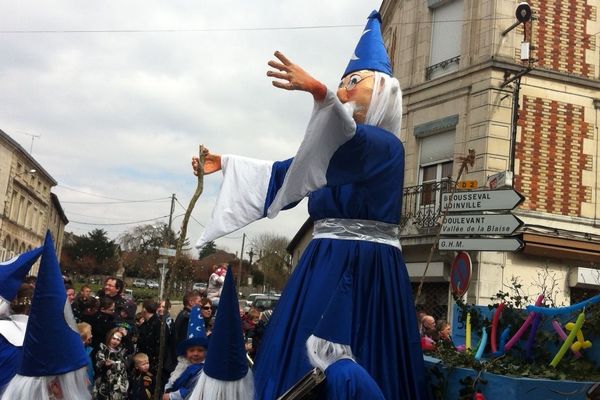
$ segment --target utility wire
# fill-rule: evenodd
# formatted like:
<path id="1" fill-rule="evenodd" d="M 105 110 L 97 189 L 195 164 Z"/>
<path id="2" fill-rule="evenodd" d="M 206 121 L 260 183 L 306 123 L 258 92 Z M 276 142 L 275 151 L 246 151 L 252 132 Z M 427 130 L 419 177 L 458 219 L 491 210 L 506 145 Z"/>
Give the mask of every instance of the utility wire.
<path id="1" fill-rule="evenodd" d="M 166 199 L 170 199 L 170 197 L 164 197 L 156 199 L 138 200 L 132 200 L 128 199 L 116 198 L 104 195 L 94 193 L 80 190 L 72 187 L 61 184 L 56 185 L 60 187 L 76 192 L 89 195 L 91 196 L 103 198 L 111 200 L 133 202 L 150 201 Z"/>
<path id="2" fill-rule="evenodd" d="M 163 216 L 149 219 L 145 220 L 141 220 L 128 222 L 116 223 L 96 223 L 77 221 L 70 221 L 68 222 L 83 225 L 101 225 L 106 226 L 127 225 L 136 224 L 140 223 L 153 221 L 164 218 L 169 217 L 169 215 L 165 215 Z"/>
<path id="3" fill-rule="evenodd" d="M 97 202 L 75 201 L 62 201 L 61 199 L 61 204 L 98 204 L 102 205 L 103 204 L 115 204 L 138 203 L 162 202 L 164 202 L 170 200 L 170 198 L 166 198 L 162 199 L 158 199 L 138 200 L 127 200 L 119 201 Z"/>
<path id="4" fill-rule="evenodd" d="M 176 203 L 185 211 L 187 211 L 187 208 L 182 204 L 181 204 L 177 198 L 175 198 Z M 202 227 L 205 228 L 205 226 L 201 223 L 192 215 L 189 216 L 198 224 Z"/>
<path id="5" fill-rule="evenodd" d="M 266 31 L 299 30 L 326 29 L 353 28 L 360 27 L 364 27 L 364 23 L 360 24 L 322 25 L 292 26 L 284 27 L 260 27 L 238 28 L 181 28 L 159 29 L 72 29 L 74 30 L 62 29 L 34 30 L 33 29 L 13 30 L 0 30 L 0 34 L 59 34 L 64 33 L 68 34 L 91 33 L 174 33 L 233 32 Z M 393 23 L 389 25 L 407 25 L 429 23 L 451 23 L 458 22 L 506 20 L 514 20 L 514 17 L 501 17 L 493 18 L 486 17 L 482 18 L 462 19 L 431 21 L 413 21 L 398 23 Z"/>
<path id="6" fill-rule="evenodd" d="M 65 210 L 66 214 L 70 215 L 74 215 L 92 218 L 96 218 L 114 220 L 121 220 L 121 218 L 113 218 L 102 216 L 98 216 L 83 214 L 78 213 L 70 211 Z"/>

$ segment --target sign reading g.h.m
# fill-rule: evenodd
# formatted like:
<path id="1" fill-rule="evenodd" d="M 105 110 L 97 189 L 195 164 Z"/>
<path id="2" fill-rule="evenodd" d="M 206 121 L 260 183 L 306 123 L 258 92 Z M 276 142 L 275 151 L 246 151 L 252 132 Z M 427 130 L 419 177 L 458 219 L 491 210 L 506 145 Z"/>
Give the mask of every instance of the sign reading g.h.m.
<path id="1" fill-rule="evenodd" d="M 524 197 L 513 189 L 507 190 L 480 190 L 457 192 L 453 193 L 451 202 L 449 192 L 442 195 L 442 209 L 448 208 L 450 213 L 445 219 L 441 230 L 441 234 L 455 237 L 440 239 L 438 245 L 439 250 L 507 251 L 511 252 L 520 250 L 523 246 L 522 240 L 508 236 L 515 232 L 524 223 L 519 219 L 508 212 L 524 201 Z"/>

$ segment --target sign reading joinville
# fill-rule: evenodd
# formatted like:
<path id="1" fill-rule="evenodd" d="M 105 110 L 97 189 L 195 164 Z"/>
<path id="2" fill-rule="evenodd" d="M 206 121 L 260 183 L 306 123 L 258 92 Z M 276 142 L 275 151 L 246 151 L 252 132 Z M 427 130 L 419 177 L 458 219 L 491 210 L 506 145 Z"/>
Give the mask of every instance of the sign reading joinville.
<path id="1" fill-rule="evenodd" d="M 513 189 L 507 190 L 478 190 L 452 193 L 452 201 L 450 201 L 450 193 L 443 194 L 441 207 L 448 208 L 450 213 L 445 219 L 440 234 L 454 236 L 453 238 L 444 237 L 439 239 L 438 248 L 442 250 L 507 251 L 518 251 L 523 245 L 520 239 L 508 236 L 517 230 L 524 223 L 509 212 L 524 200 L 524 197 Z"/>

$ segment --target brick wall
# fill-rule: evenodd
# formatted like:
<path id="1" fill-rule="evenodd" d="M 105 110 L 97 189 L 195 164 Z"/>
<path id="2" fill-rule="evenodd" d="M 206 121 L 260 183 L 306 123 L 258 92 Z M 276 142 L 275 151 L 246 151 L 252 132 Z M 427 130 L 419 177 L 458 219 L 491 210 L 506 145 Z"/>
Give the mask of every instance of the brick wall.
<path id="1" fill-rule="evenodd" d="M 519 162 L 519 169 L 515 175 L 515 187 L 527 198 L 521 207 L 530 210 L 577 217 L 581 215 L 581 202 L 591 202 L 591 187 L 582 186 L 582 170 L 592 171 L 592 157 L 583 153 L 583 138 L 592 139 L 593 134 L 592 127 L 584 121 L 584 108 L 576 105 L 540 98 L 524 96 L 522 109 L 520 113 L 521 139 L 516 146 L 516 158 Z"/>
<path id="2" fill-rule="evenodd" d="M 594 66 L 586 62 L 586 51 L 595 51 L 597 39 L 595 35 L 586 33 L 587 22 L 596 20 L 596 7 L 591 6 L 587 0 L 530 0 L 529 2 L 538 17 L 533 23 L 533 38 L 529 28 L 527 33 L 528 39 L 536 49 L 531 52 L 531 56 L 538 60 L 533 64 L 538 68 L 548 69 L 594 79 Z M 518 47 L 515 56 L 517 60 L 521 60 Z M 519 28 L 521 36 L 524 29 Z"/>

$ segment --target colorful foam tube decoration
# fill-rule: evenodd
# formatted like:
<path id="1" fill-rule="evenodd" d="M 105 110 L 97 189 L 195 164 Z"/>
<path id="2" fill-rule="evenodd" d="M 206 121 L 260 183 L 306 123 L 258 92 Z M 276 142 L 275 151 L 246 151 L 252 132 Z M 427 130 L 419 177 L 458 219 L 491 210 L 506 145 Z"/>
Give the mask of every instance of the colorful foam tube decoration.
<path id="1" fill-rule="evenodd" d="M 467 313 L 466 326 L 465 343 L 465 347 L 466 351 L 470 351 L 472 343 L 471 342 L 471 317 L 470 313 Z"/>
<path id="2" fill-rule="evenodd" d="M 480 360 L 482 356 L 487 343 L 487 337 L 488 337 L 486 328 L 484 327 L 482 330 L 482 335 L 479 347 L 475 355 L 475 360 Z"/>
<path id="3" fill-rule="evenodd" d="M 501 316 L 503 309 L 505 305 L 504 303 L 499 303 L 494 313 L 492 324 L 491 333 L 491 343 L 490 341 L 491 348 L 491 352 L 493 353 L 497 353 L 498 349 L 497 348 L 497 330 L 500 316 Z"/>
<path id="4" fill-rule="evenodd" d="M 527 360 L 532 361 L 533 359 L 533 346 L 535 339 L 536 334 L 541 322 L 541 314 L 536 314 L 531 325 L 531 328 L 525 349 L 525 356 Z"/>
<path id="5" fill-rule="evenodd" d="M 584 340 L 582 329 L 580 329 L 577 333 L 576 339 L 577 339 L 571 346 L 572 351 L 577 351 L 577 352 L 582 349 L 586 349 L 592 346 L 592 343 L 588 340 Z M 574 324 L 571 322 L 566 324 L 565 328 L 570 331 L 574 328 Z"/>
<path id="6" fill-rule="evenodd" d="M 552 325 L 555 331 L 563 341 L 567 339 L 567 335 L 562 328 L 559 322 L 553 319 L 552 324 Z M 572 350 L 575 358 L 579 358 L 583 355 L 578 351 L 576 351 Z"/>
<path id="7" fill-rule="evenodd" d="M 530 312 L 523 324 L 511 339 L 506 343 L 504 351 L 507 352 L 516 344 L 532 322 L 536 312 Z M 544 298 L 544 294 L 540 294 L 535 302 L 535 306 L 539 307 L 542 303 Z"/>
<path id="8" fill-rule="evenodd" d="M 504 354 L 505 352 L 505 346 L 507 341 L 510 334 L 511 327 L 510 325 L 504 329 L 500 336 L 499 343 L 499 349 L 494 353 L 493 354 L 494 357 L 498 357 Z"/>
<path id="9" fill-rule="evenodd" d="M 561 360 L 564 356 L 567 351 L 573 343 L 585 320 L 585 313 L 583 312 L 579 314 L 579 315 L 573 328 L 562 345 L 557 353 L 550 363 L 550 366 L 556 367 Z"/>
<path id="10" fill-rule="evenodd" d="M 530 312 L 535 312 L 539 313 L 543 315 L 562 315 L 569 314 L 582 309 L 589 305 L 594 304 L 600 302 L 600 295 L 596 295 L 588 299 L 576 304 L 570 306 L 557 308 L 551 308 L 541 307 L 537 304 L 534 306 L 527 306 L 526 309 Z"/>

